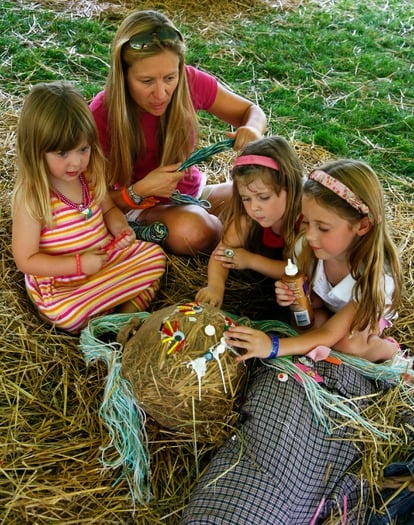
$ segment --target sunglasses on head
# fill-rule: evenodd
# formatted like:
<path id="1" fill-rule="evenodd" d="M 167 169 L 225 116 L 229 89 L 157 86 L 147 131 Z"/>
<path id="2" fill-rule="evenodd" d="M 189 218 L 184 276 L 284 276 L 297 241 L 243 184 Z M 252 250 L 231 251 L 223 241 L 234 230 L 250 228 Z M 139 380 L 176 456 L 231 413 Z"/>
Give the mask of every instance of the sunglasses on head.
<path id="1" fill-rule="evenodd" d="M 180 33 L 175 29 L 168 26 L 162 26 L 164 27 L 159 27 L 147 32 L 134 35 L 129 41 L 130 46 L 134 49 L 138 49 L 141 50 L 146 48 L 157 42 L 164 44 L 175 43 L 182 40 Z"/>

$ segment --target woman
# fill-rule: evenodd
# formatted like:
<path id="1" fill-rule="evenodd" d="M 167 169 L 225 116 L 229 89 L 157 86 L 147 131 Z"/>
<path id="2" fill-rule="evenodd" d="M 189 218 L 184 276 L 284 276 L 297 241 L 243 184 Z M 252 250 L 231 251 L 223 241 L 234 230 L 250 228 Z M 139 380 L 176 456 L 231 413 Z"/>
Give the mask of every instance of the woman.
<path id="1" fill-rule="evenodd" d="M 108 181 L 112 190 L 111 195 L 116 204 L 126 212 L 134 210 L 133 218 L 148 223 L 158 221 L 165 224 L 169 232 L 165 244 L 166 249 L 177 254 L 190 255 L 201 252 L 209 254 L 221 238 L 221 222 L 217 216 L 224 207 L 231 194 L 231 185 L 226 183 L 204 188 L 202 175 L 195 166 L 183 171 L 177 171 L 184 160 L 193 152 L 198 136 L 197 110 L 205 110 L 236 128 L 235 132 L 227 132 L 227 137 L 235 139 L 234 148 L 239 149 L 262 136 L 266 126 L 266 117 L 258 106 L 225 88 L 212 76 L 185 64 L 185 45 L 181 34 L 167 17 L 155 10 L 133 12 L 123 21 L 113 41 L 111 65 L 105 89 L 94 98 L 90 106 L 98 127 L 101 144 L 108 159 Z M 211 204 L 209 211 L 195 204 L 179 205 L 168 200 L 175 190 L 199 199 L 208 198 Z"/>

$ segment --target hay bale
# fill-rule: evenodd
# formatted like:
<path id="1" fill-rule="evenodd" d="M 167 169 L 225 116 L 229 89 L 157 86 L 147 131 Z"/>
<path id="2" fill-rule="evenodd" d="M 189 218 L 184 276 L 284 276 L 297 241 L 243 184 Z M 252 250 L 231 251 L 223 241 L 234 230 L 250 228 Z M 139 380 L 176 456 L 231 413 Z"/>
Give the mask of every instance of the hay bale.
<path id="1" fill-rule="evenodd" d="M 242 364 L 235 361 L 235 355 L 224 342 L 223 333 L 234 322 L 221 311 L 209 305 L 194 303 L 184 303 L 166 307 L 150 315 L 132 337 L 125 343 L 122 361 L 122 375 L 128 379 L 132 385 L 138 402 L 143 409 L 162 426 L 193 437 L 195 432 L 197 440 L 204 439 L 215 442 L 228 431 L 229 424 L 234 423 L 237 416 L 234 410 L 234 404 L 237 393 L 244 380 L 246 367 Z"/>

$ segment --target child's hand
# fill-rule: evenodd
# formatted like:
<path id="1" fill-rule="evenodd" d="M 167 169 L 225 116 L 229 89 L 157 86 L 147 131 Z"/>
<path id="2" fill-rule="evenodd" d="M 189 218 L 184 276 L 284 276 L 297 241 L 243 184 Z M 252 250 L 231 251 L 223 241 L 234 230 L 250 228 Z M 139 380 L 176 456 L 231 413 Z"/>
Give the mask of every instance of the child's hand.
<path id="1" fill-rule="evenodd" d="M 218 290 L 212 287 L 207 286 L 199 290 L 195 298 L 196 301 L 202 303 L 206 303 L 219 308 L 222 306 L 223 300 L 223 291 Z"/>
<path id="2" fill-rule="evenodd" d="M 136 236 L 134 231 L 131 227 L 127 226 L 120 232 L 106 245 L 102 248 L 107 252 L 115 249 L 119 249 L 124 248 L 132 244 L 136 240 Z"/>
<path id="3" fill-rule="evenodd" d="M 288 306 L 292 304 L 295 300 L 293 292 L 289 289 L 288 285 L 280 280 L 275 281 L 275 287 L 276 301 L 278 305 L 283 306 Z"/>
<path id="4" fill-rule="evenodd" d="M 247 350 L 244 354 L 236 358 L 237 361 L 244 361 L 253 357 L 266 358 L 270 355 L 272 348 L 272 343 L 270 337 L 264 332 L 245 326 L 232 326 L 224 333 L 226 343 L 236 348 Z"/>
<path id="5" fill-rule="evenodd" d="M 100 251 L 89 251 L 81 254 L 80 257 L 80 264 L 81 272 L 87 275 L 92 275 L 98 272 L 104 265 L 108 259 L 107 253 Z"/>
<path id="6" fill-rule="evenodd" d="M 231 248 L 222 244 L 221 244 L 214 250 L 213 255 L 215 260 L 220 262 L 223 267 L 229 270 L 234 269 L 238 270 L 249 269 L 249 258 L 250 252 L 240 247 L 236 248 Z"/>

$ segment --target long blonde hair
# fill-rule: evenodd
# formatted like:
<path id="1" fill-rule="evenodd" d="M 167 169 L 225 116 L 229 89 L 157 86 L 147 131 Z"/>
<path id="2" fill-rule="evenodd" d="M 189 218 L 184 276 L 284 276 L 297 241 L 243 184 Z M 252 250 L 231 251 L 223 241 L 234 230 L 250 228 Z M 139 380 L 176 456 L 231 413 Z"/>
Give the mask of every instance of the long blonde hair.
<path id="1" fill-rule="evenodd" d="M 376 174 L 368 165 L 361 161 L 348 159 L 340 159 L 323 164 L 319 169 L 325 172 L 348 187 L 369 209 L 368 217 L 371 223 L 371 229 L 364 235 L 355 239 L 349 248 L 347 259 L 351 275 L 356 281 L 353 293 L 357 301 L 357 311 L 350 330 L 361 331 L 368 327 L 373 330 L 377 329 L 379 320 L 384 313 L 386 299 L 383 286 L 384 271 L 393 278 L 395 286 L 389 311 L 390 315 L 397 311 L 402 291 L 402 274 L 398 251 L 391 237 L 385 218 L 385 211 L 383 190 Z M 314 198 L 321 206 L 328 208 L 351 224 L 357 223 L 364 215 L 335 193 L 314 180 L 308 179 L 304 186 L 304 195 Z M 312 280 L 312 275 L 315 269 L 317 260 L 305 239 L 304 248 L 299 257 L 299 265 Z"/>
<path id="2" fill-rule="evenodd" d="M 262 228 L 246 212 L 237 187 L 237 182 L 241 181 L 247 185 L 260 177 L 265 184 L 269 184 L 279 196 L 282 190 L 286 190 L 286 208 L 283 215 L 280 234 L 285 243 L 284 253 L 286 257 L 291 256 L 297 231 L 297 224 L 300 216 L 303 179 L 303 169 L 301 161 L 290 143 L 284 138 L 280 136 L 269 136 L 249 143 L 241 152 L 239 156 L 250 155 L 257 155 L 269 157 L 278 163 L 279 170 L 256 165 L 250 165 L 234 167 L 232 171 L 233 187 L 233 193 L 228 214 L 224 222 L 224 232 L 233 221 L 237 235 L 242 239 L 242 223 L 247 225 L 246 248 L 255 251 L 259 250 L 261 243 Z"/>
<path id="3" fill-rule="evenodd" d="M 53 225 L 49 182 L 47 166 L 45 160 L 45 153 L 59 151 L 70 151 L 86 141 L 91 148 L 90 160 L 85 175 L 95 199 L 100 202 L 106 194 L 104 159 L 100 146 L 95 122 L 87 103 L 79 91 L 69 83 L 58 81 L 56 82 L 36 84 L 31 90 L 25 100 L 18 124 L 16 141 L 18 172 L 12 198 L 12 207 L 18 195 L 26 207 L 31 217 L 42 224 L 50 227 Z"/>
<path id="4" fill-rule="evenodd" d="M 136 106 L 127 89 L 126 75 L 129 68 L 137 61 L 160 54 L 167 49 L 177 54 L 179 58 L 179 81 L 166 112 L 160 118 L 160 126 L 158 132 L 158 146 L 160 153 L 159 164 L 163 165 L 184 161 L 192 151 L 198 135 L 198 122 L 192 101 L 185 71 L 185 45 L 181 35 L 169 18 L 156 11 L 149 10 L 134 12 L 127 16 L 119 28 L 112 43 L 111 64 L 105 90 L 105 101 L 108 111 L 108 127 L 110 135 L 110 145 L 108 169 L 108 183 L 124 185 L 130 183 L 134 161 L 144 152 L 146 147 L 144 134 L 138 123 Z M 170 27 L 180 36 L 176 40 L 165 42 L 154 40 L 142 49 L 133 48 L 129 43 L 132 37 L 151 32 L 160 27 Z"/>

